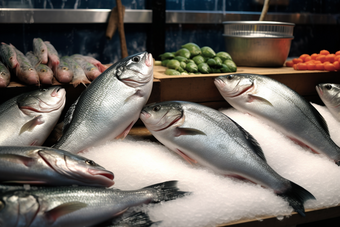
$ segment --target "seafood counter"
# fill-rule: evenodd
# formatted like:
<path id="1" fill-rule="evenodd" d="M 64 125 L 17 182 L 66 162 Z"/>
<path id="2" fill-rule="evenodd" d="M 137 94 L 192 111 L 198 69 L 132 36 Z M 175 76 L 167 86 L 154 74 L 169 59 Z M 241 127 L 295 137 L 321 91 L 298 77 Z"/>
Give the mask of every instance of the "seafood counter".
<path id="1" fill-rule="evenodd" d="M 337 206 L 340 202 L 338 179 L 340 172 L 340 138 L 336 132 L 340 124 L 337 120 L 339 113 L 337 109 L 339 84 L 323 83 L 313 87 L 326 106 L 321 106 L 308 102 L 294 90 L 280 82 L 265 75 L 241 72 L 209 75 L 210 85 L 230 108 L 218 110 L 189 100 L 164 100 L 154 103 L 150 103 L 154 86 L 154 61 L 151 54 L 143 52 L 119 60 L 91 81 L 62 116 L 66 100 L 66 90 L 61 86 L 53 86 L 22 93 L 1 104 L 0 109 L 2 129 L 0 133 L 0 224 L 6 226 L 120 226 L 124 224 L 131 226 L 216 226 L 244 219 L 260 219 L 267 216 L 274 216 L 281 220 L 293 215 L 308 219 L 310 210 Z M 156 140 L 149 140 L 129 133 L 139 118 Z M 52 133 L 61 117 L 63 121 L 57 125 L 61 128 L 60 136 L 52 146 L 44 146 L 47 136 Z M 38 58 L 38 63 L 44 60 Z"/>

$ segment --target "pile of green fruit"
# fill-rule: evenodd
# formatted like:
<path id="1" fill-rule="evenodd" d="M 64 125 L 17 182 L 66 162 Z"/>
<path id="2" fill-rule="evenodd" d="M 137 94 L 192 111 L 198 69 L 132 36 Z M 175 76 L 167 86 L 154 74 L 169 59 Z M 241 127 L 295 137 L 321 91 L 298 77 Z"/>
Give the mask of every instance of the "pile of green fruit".
<path id="1" fill-rule="evenodd" d="M 181 75 L 196 74 L 223 73 L 236 72 L 237 68 L 236 64 L 232 60 L 231 56 L 226 52 L 221 52 L 215 53 L 213 49 L 207 46 L 200 48 L 197 44 L 193 43 L 188 43 L 180 47 L 183 47 L 175 52 L 168 52 L 164 53 L 159 56 L 161 65 L 167 67 L 165 74 L 168 75 Z"/>

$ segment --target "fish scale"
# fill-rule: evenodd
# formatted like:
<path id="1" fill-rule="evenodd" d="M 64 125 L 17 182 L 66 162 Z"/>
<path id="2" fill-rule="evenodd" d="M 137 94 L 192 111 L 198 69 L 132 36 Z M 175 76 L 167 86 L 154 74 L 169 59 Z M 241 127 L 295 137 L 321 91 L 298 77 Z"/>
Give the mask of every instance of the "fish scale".
<path id="1" fill-rule="evenodd" d="M 151 54 L 143 52 L 128 57 L 119 61 L 113 65 L 92 82 L 80 96 L 67 113 L 68 118 L 64 120 L 65 124 L 63 135 L 53 147 L 76 153 L 97 145 L 105 141 L 116 138 L 124 138 L 132 126 L 138 119 L 140 111 L 147 101 L 151 93 L 153 82 L 153 63 Z M 117 75 L 117 70 L 120 66 L 124 69 L 120 75 Z"/>

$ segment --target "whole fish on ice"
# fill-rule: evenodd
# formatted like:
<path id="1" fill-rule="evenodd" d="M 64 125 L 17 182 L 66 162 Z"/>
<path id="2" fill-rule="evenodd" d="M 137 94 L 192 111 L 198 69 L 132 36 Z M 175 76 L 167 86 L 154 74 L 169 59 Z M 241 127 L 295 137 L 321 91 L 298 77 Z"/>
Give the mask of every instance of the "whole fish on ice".
<path id="1" fill-rule="evenodd" d="M 116 138 L 124 138 L 139 117 L 140 111 L 147 101 L 151 93 L 153 82 L 153 62 L 152 55 L 146 52 L 142 52 L 128 57 L 118 61 L 93 81 L 79 97 L 77 101 L 71 106 L 65 117 L 65 123 L 62 136 L 58 142 L 53 147 L 77 153 L 104 141 Z"/>
<path id="2" fill-rule="evenodd" d="M 16 96 L 0 105 L 0 145 L 2 146 L 9 145 L 7 146 L 18 145 L 42 145 L 54 127 L 58 120 L 64 107 L 66 99 L 66 94 L 65 89 L 58 86 L 53 86 L 46 89 L 39 89 Z"/>
<path id="3" fill-rule="evenodd" d="M 215 84 L 223 97 L 227 100 L 229 104 L 239 111 L 248 113 L 265 121 L 285 134 L 290 138 L 309 147 L 315 152 L 324 154 L 333 160 L 340 166 L 340 149 L 333 141 L 330 137 L 326 123 L 320 114 L 311 104 L 306 101 L 297 93 L 283 84 L 277 81 L 265 76 L 254 74 L 229 74 L 231 75 L 220 76 L 215 79 Z"/>
<path id="4" fill-rule="evenodd" d="M 93 226 L 103 222 L 123 213 L 131 207 L 152 203 L 157 203 L 164 201 L 172 200 L 185 195 L 185 193 L 178 190 L 174 181 L 170 181 L 146 187 L 138 190 L 122 190 L 110 188 L 103 188 L 83 186 L 81 187 L 68 186 L 50 187 L 39 188 L 34 190 L 18 190 L 5 192 L 0 195 L 0 225 L 8 227 L 20 226 L 35 227 L 54 227 L 58 226 L 67 227 L 82 227 Z"/>
<path id="5" fill-rule="evenodd" d="M 187 102 L 173 101 L 169 101 L 147 105 L 143 108 L 140 117 L 149 131 L 162 143 L 167 147 L 181 156 L 190 163 L 198 163 L 211 169 L 220 174 L 241 177 L 264 186 L 273 190 L 278 195 L 282 197 L 300 214 L 304 217 L 304 202 L 309 199 L 315 199 L 313 195 L 303 188 L 281 176 L 270 167 L 267 163 L 261 148 L 253 137 L 239 125 L 221 112 L 199 104 Z"/>
<path id="6" fill-rule="evenodd" d="M 326 83 L 321 83 L 323 84 L 318 84 L 316 87 L 317 92 L 319 96 L 334 118 L 340 121 L 340 84 Z"/>
<path id="7" fill-rule="evenodd" d="M 66 151 L 46 147 L 36 146 L 0 146 L 0 182 L 4 183 L 8 182 L 12 183 L 48 185 L 83 185 L 92 186 L 109 187 L 114 184 L 113 177 L 114 179 L 113 173 L 109 171 L 92 161 L 78 155 L 72 154 Z"/>

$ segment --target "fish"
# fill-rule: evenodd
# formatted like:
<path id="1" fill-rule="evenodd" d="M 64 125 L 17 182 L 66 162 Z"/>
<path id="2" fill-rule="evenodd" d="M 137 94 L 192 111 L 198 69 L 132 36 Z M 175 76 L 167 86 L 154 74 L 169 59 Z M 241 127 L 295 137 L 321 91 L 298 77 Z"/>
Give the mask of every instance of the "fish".
<path id="1" fill-rule="evenodd" d="M 53 80 L 53 73 L 51 69 L 51 68 L 44 64 L 40 63 L 39 59 L 30 51 L 26 53 L 26 55 L 27 59 L 31 62 L 32 66 L 36 69 L 37 72 L 39 77 L 39 81 L 43 84 L 52 84 Z"/>
<path id="2" fill-rule="evenodd" d="M 42 39 L 40 38 L 34 38 L 33 41 L 33 53 L 38 57 L 39 61 L 43 64 L 47 64 L 48 62 L 48 50 L 46 45 Z"/>
<path id="3" fill-rule="evenodd" d="M 58 53 L 52 44 L 48 41 L 44 41 L 45 44 L 47 48 L 48 64 L 48 66 L 52 69 L 54 73 L 56 73 L 58 65 L 60 64 L 60 59 Z"/>
<path id="4" fill-rule="evenodd" d="M 74 87 L 76 87 L 80 84 L 82 84 L 86 86 L 87 84 L 91 83 L 88 79 L 84 71 L 78 63 L 69 56 L 63 56 L 62 59 L 64 61 L 69 65 L 70 69 L 73 73 L 73 78 L 71 82 L 72 83 Z"/>
<path id="5" fill-rule="evenodd" d="M 13 69 L 17 67 L 18 63 L 18 62 L 15 50 L 12 45 L 8 45 L 8 44 L 2 42 L 0 48 L 0 56 L 1 60 L 9 69 Z"/>
<path id="6" fill-rule="evenodd" d="M 71 71 L 71 67 L 68 62 L 66 62 L 64 58 L 62 58 L 60 59 L 60 63 L 57 67 L 55 74 L 56 79 L 61 83 L 69 83 L 73 80 L 74 74 L 72 70 Z"/>
<path id="7" fill-rule="evenodd" d="M 182 157 L 188 162 L 192 164 L 198 164 L 210 169 L 219 174 L 248 180 L 273 190 L 276 195 L 280 196 L 287 201 L 292 208 L 302 216 L 305 216 L 304 206 L 304 202 L 309 199 L 316 199 L 313 195 L 305 189 L 280 175 L 276 171 L 270 167 L 266 161 L 265 156 L 260 146 L 254 137 L 238 124 L 226 115 L 214 109 L 196 103 L 180 101 L 164 101 L 166 102 L 155 103 L 147 105 L 141 111 L 140 118 L 146 127 L 159 142 Z"/>
<path id="8" fill-rule="evenodd" d="M 7 87 L 10 83 L 11 76 L 10 72 L 6 66 L 0 61 L 0 87 Z"/>
<path id="9" fill-rule="evenodd" d="M 141 110 L 148 100 L 151 93 L 153 82 L 153 64 L 152 55 L 146 52 L 142 52 L 124 58 L 114 64 L 97 78 L 81 93 L 79 97 L 71 106 L 67 112 L 64 119 L 64 125 L 61 137 L 53 147 L 68 151 L 74 153 L 82 152 L 88 148 L 93 147 L 106 141 L 114 139 L 124 139 L 132 127 L 138 119 Z"/>
<path id="10" fill-rule="evenodd" d="M 113 173 L 107 170 L 93 161 L 78 155 L 61 150 L 48 147 L 38 146 L 0 146 L 0 183 L 7 183 L 33 184 L 40 185 L 82 185 L 102 187 L 111 187 L 114 183 L 113 179 L 114 177 Z"/>
<path id="11" fill-rule="evenodd" d="M 263 121 L 277 130 L 281 132 L 294 141 L 301 145 L 309 147 L 315 153 L 323 154 L 331 159 L 338 165 L 340 165 L 340 149 L 330 137 L 326 122 L 319 112 L 308 102 L 296 92 L 285 85 L 275 80 L 265 76 L 256 74 L 230 74 L 215 78 L 214 82 L 217 88 L 225 100 L 233 107 L 241 112 L 247 113 Z"/>
<path id="12" fill-rule="evenodd" d="M 34 67 L 33 67 L 31 63 L 23 53 L 10 44 L 15 51 L 17 56 L 18 64 L 15 69 L 15 74 L 20 81 L 24 83 L 29 85 L 33 85 L 40 86 L 40 82 L 38 74 Z"/>
<path id="13" fill-rule="evenodd" d="M 19 146 L 42 145 L 56 124 L 60 117 L 61 113 L 64 108 L 66 100 L 66 93 L 65 89 L 59 86 L 52 86 L 45 89 L 38 89 L 28 92 L 23 93 L 8 100 L 0 105 L 0 146 Z"/>
<path id="14" fill-rule="evenodd" d="M 336 120 L 340 121 L 340 84 L 328 83 L 321 83 L 316 86 L 316 90 L 320 98 L 323 102 L 327 108 Z"/>
<path id="15" fill-rule="evenodd" d="M 89 56 L 84 56 L 83 54 L 83 58 L 87 61 L 95 66 L 99 69 L 101 73 L 105 71 L 108 67 L 108 66 L 103 65 L 101 62 L 93 57 Z"/>
<path id="16" fill-rule="evenodd" d="M 91 81 L 92 81 L 98 77 L 101 73 L 98 68 L 86 60 L 82 55 L 78 54 L 75 54 L 70 57 L 77 62 L 84 71 L 86 75 L 87 78 Z"/>
<path id="17" fill-rule="evenodd" d="M 0 195 L 0 224 L 7 227 L 18 226 L 41 227 L 45 226 L 54 227 L 58 226 L 69 227 L 80 227 L 93 226 L 102 222 L 110 219 L 127 211 L 130 207 L 134 207 L 146 204 L 172 200 L 185 196 L 187 193 L 178 190 L 176 181 L 167 181 L 136 190 L 122 190 L 111 188 L 106 188 L 83 186 L 69 186 L 49 187 L 39 188 L 35 190 L 18 190 L 5 192 Z"/>

